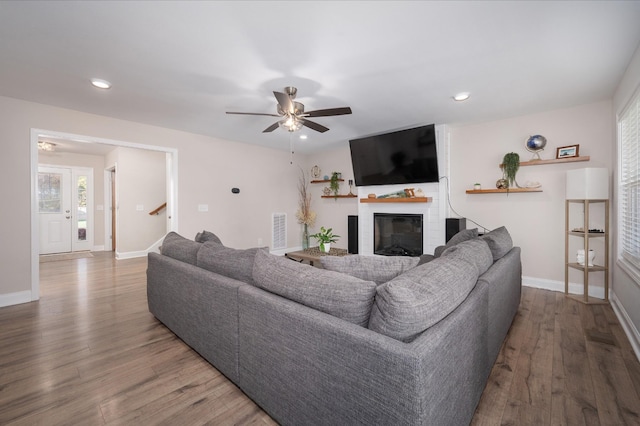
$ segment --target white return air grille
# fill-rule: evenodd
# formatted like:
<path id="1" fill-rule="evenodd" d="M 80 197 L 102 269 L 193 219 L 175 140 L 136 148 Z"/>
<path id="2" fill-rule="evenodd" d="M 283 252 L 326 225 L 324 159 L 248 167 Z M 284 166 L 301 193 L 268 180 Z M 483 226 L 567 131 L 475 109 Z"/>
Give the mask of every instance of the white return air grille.
<path id="1" fill-rule="evenodd" d="M 273 213 L 272 218 L 272 249 L 276 250 L 281 249 L 287 249 L 286 220 L 286 213 Z"/>

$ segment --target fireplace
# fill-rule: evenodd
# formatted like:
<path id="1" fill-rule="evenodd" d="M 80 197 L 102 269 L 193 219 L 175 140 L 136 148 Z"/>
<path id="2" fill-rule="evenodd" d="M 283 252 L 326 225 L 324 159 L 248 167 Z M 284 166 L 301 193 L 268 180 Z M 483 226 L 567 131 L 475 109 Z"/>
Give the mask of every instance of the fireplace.
<path id="1" fill-rule="evenodd" d="M 423 214 L 418 214 L 374 213 L 374 254 L 392 256 L 419 256 L 423 254 Z"/>

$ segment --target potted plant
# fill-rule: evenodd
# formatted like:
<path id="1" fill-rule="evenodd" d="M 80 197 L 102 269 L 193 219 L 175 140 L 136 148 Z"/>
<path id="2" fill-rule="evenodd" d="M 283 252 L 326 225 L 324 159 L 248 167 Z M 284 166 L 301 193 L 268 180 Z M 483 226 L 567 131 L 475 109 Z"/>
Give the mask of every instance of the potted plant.
<path id="1" fill-rule="evenodd" d="M 519 160 L 519 154 L 511 152 L 504 155 L 502 166 L 503 172 L 503 178 L 507 183 L 507 188 L 517 186 L 516 179 L 516 174 L 519 168 L 520 161 Z"/>
<path id="2" fill-rule="evenodd" d="M 332 228 L 325 229 L 324 227 L 321 227 L 319 232 L 310 236 L 317 239 L 319 243 L 319 247 L 321 252 L 328 253 L 330 249 L 330 244 L 336 242 L 340 236 L 332 233 Z"/>
<path id="3" fill-rule="evenodd" d="M 333 172 L 330 179 L 330 186 L 331 192 L 333 192 L 334 197 L 338 197 L 340 186 L 339 188 L 340 183 L 339 178 L 340 180 L 341 173 L 337 172 Z"/>

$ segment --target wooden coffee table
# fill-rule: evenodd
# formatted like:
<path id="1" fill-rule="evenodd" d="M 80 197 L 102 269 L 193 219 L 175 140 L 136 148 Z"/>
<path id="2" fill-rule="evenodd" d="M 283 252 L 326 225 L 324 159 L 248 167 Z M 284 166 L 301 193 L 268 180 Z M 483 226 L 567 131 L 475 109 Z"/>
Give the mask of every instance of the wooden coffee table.
<path id="1" fill-rule="evenodd" d="M 344 256 L 349 254 L 346 249 L 332 248 L 330 249 L 329 253 L 320 252 L 319 247 L 312 247 L 300 251 L 290 252 L 285 254 L 285 256 L 297 261 L 301 262 L 306 261 L 312 266 L 318 266 L 314 263 L 316 262 L 320 263 L 320 258 L 323 256 Z"/>

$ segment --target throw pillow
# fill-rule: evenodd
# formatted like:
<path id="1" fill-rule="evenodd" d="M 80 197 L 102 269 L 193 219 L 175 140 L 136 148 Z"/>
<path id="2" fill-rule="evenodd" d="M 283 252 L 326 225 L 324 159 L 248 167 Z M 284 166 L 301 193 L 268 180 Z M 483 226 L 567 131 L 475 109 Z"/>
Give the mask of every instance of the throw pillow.
<path id="1" fill-rule="evenodd" d="M 427 263 L 433 260 L 436 257 L 433 255 L 428 254 L 424 254 L 419 257 L 419 261 L 417 266 Z"/>
<path id="2" fill-rule="evenodd" d="M 208 241 L 218 242 L 216 243 L 222 244 L 222 243 L 218 236 L 211 232 L 204 230 L 201 232 L 197 233 L 196 238 L 195 236 L 195 241 L 200 243 L 204 243 Z"/>
<path id="3" fill-rule="evenodd" d="M 465 241 L 449 248 L 443 252 L 442 257 L 446 257 L 457 258 L 474 266 L 477 270 L 478 276 L 482 275 L 490 268 L 493 263 L 492 253 L 487 243 L 479 237 L 471 240 Z"/>
<path id="4" fill-rule="evenodd" d="M 478 237 L 478 231 L 477 227 L 472 229 L 466 229 L 461 231 L 456 234 L 443 246 L 439 246 L 435 249 L 434 254 L 435 257 L 440 257 L 445 250 L 462 242 Z"/>
<path id="5" fill-rule="evenodd" d="M 349 255 L 345 256 L 321 256 L 321 262 L 324 268 L 328 270 L 344 273 L 361 279 L 367 281 L 373 281 L 377 284 L 382 284 L 415 267 L 421 259 L 419 257 L 397 256 L 374 256 Z"/>
<path id="6" fill-rule="evenodd" d="M 161 254 L 190 264 L 195 265 L 197 261 L 197 254 L 203 244 L 199 243 L 181 236 L 175 232 L 171 231 L 165 237 L 161 246 Z"/>
<path id="7" fill-rule="evenodd" d="M 211 240 L 203 244 L 201 249 L 197 255 L 197 266 L 222 275 L 251 284 L 253 284 L 252 271 L 255 258 L 258 251 L 266 251 L 266 248 L 233 249 Z"/>
<path id="8" fill-rule="evenodd" d="M 481 237 L 484 241 L 486 241 L 492 253 L 494 262 L 501 258 L 512 249 L 513 245 L 512 239 L 509 233 L 506 228 L 503 226 L 493 230 L 486 234 Z"/>
<path id="9" fill-rule="evenodd" d="M 477 268 L 469 263 L 454 256 L 439 257 L 430 262 L 417 267 L 378 287 L 368 327 L 372 330 L 395 339 L 405 342 L 410 342 L 421 333 L 444 318 L 459 306 L 473 289 L 478 279 Z"/>
<path id="10" fill-rule="evenodd" d="M 345 274 L 313 267 L 309 265 L 293 262 L 286 258 L 261 251 L 257 253 L 253 269 L 253 278 L 256 286 L 270 292 L 315 309 L 364 327 L 367 326 L 377 285 L 370 281 L 365 281 Z"/>

